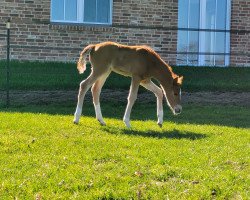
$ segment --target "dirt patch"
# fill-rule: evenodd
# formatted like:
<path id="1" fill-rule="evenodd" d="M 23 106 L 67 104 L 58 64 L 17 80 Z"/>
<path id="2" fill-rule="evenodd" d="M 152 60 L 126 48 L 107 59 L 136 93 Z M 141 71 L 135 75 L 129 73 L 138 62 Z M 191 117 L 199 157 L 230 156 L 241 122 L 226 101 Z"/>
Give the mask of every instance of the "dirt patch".
<path id="1" fill-rule="evenodd" d="M 213 104 L 214 105 L 233 105 L 250 106 L 250 92 L 241 93 L 235 92 L 193 92 L 191 93 L 183 92 L 182 96 L 182 100 L 183 104 L 196 103 L 196 104 L 209 105 Z M 77 95 L 78 91 L 63 91 L 58 90 L 54 91 L 10 91 L 10 102 L 13 104 L 29 105 L 30 104 L 47 104 L 52 103 L 77 102 Z M 103 89 L 101 96 L 101 101 L 109 101 L 126 102 L 127 100 L 128 91 L 122 90 L 117 90 Z M 137 103 L 148 103 L 155 102 L 155 97 L 153 93 L 148 92 L 138 93 L 138 98 Z M 3 102 L 6 98 L 6 94 L 4 91 L 0 91 L 0 98 Z M 86 94 L 85 100 L 92 102 L 91 91 Z"/>
<path id="2" fill-rule="evenodd" d="M 190 103 L 213 104 L 216 105 L 218 104 L 223 105 L 233 105 L 250 106 L 250 92 L 240 92 L 242 93 L 236 92 L 195 92 L 193 93 L 184 93 L 183 96 L 183 102 Z"/>

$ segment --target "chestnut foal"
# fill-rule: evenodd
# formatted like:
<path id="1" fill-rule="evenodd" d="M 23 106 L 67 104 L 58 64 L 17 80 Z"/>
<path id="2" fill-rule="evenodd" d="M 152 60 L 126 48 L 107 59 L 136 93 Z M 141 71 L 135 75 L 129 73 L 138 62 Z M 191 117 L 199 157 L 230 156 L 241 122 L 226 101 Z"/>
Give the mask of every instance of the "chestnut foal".
<path id="1" fill-rule="evenodd" d="M 157 53 L 148 46 L 127 46 L 112 42 L 106 42 L 93 45 L 88 45 L 81 53 L 77 66 L 79 73 L 83 73 L 86 68 L 86 60 L 88 53 L 92 68 L 92 71 L 88 78 L 81 82 L 79 90 L 77 107 L 74 116 L 74 123 L 78 124 L 82 111 L 82 107 L 85 95 L 91 86 L 91 88 L 95 110 L 97 120 L 103 125 L 105 125 L 102 115 L 100 105 L 99 98 L 101 90 L 107 78 L 112 71 L 125 76 L 130 76 L 132 79 L 128 98 L 128 102 L 123 120 L 127 127 L 130 127 L 130 115 L 132 107 L 136 99 L 139 86 L 140 85 L 153 92 L 157 98 L 157 114 L 158 120 L 157 124 L 161 127 L 163 122 L 163 107 L 162 103 L 163 99 L 163 94 L 165 95 L 168 105 L 174 114 L 180 114 L 182 110 L 180 103 L 181 97 L 181 88 L 183 76 L 180 77 L 173 72 L 171 67 L 163 61 Z M 151 81 L 151 78 L 155 79 L 160 83 L 161 89 Z"/>

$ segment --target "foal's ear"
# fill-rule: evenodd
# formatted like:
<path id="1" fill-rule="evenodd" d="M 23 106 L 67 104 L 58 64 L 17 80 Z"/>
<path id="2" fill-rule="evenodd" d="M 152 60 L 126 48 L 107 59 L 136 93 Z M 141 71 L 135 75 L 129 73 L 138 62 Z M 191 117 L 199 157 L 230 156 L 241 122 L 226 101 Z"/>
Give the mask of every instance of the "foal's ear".
<path id="1" fill-rule="evenodd" d="M 183 80 L 183 76 L 179 77 L 178 75 L 175 79 L 174 77 L 174 85 L 182 85 Z"/>
<path id="2" fill-rule="evenodd" d="M 183 80 L 183 76 L 181 76 L 179 77 L 178 78 L 177 84 L 179 85 L 182 85 Z"/>

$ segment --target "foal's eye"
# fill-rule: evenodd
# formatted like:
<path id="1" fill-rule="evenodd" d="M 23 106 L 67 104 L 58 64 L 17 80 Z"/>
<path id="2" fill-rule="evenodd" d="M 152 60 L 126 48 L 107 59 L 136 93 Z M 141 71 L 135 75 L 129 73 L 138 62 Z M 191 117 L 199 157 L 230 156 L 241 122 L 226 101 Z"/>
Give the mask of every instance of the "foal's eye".
<path id="1" fill-rule="evenodd" d="M 173 92 L 175 96 L 178 96 L 178 93 L 179 92 L 175 91 Z"/>

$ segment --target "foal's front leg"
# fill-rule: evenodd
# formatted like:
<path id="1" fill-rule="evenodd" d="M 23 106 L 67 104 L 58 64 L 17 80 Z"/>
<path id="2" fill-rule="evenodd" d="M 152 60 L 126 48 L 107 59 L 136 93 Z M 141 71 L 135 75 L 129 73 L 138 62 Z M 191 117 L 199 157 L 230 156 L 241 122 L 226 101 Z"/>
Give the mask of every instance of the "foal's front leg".
<path id="1" fill-rule="evenodd" d="M 157 98 L 157 117 L 158 119 L 157 124 L 161 127 L 162 127 L 163 121 L 163 93 L 161 89 L 150 80 L 146 80 L 141 83 L 141 85 L 150 91 L 154 93 Z"/>
<path id="2" fill-rule="evenodd" d="M 132 78 L 129 94 L 128 98 L 128 102 L 125 113 L 123 119 L 124 122 L 127 127 L 129 128 L 131 127 L 130 124 L 130 117 L 131 111 L 135 101 L 137 98 L 138 89 L 140 84 L 141 79 L 138 77 L 132 77 Z"/>

